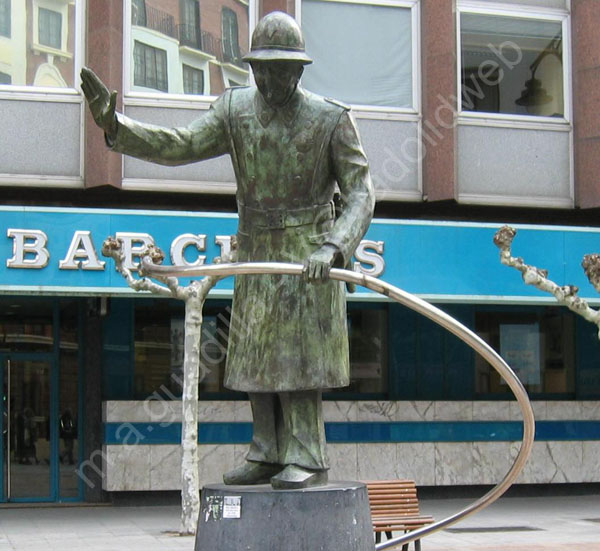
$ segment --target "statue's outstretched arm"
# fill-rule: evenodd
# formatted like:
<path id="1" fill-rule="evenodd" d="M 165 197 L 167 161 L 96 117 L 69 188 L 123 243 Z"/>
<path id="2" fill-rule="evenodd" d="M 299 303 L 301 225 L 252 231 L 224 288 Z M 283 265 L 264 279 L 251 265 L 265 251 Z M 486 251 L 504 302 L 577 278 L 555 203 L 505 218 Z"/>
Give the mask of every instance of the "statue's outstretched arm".
<path id="1" fill-rule="evenodd" d="M 91 69 L 84 67 L 81 71 L 81 87 L 86 99 L 95 122 L 105 133 L 111 139 L 115 139 L 117 130 L 117 122 L 115 109 L 117 96 L 116 90 L 110 93 L 108 89 L 100 79 Z"/>
<path id="2" fill-rule="evenodd" d="M 209 110 L 187 127 L 181 128 L 168 128 L 136 121 L 115 111 L 117 92 L 111 93 L 93 71 L 84 67 L 81 72 L 81 85 L 96 124 L 104 130 L 107 144 L 112 150 L 141 159 L 165 165 L 180 165 L 218 156 L 229 152 L 229 138 L 226 130 L 225 95 L 216 100 Z"/>

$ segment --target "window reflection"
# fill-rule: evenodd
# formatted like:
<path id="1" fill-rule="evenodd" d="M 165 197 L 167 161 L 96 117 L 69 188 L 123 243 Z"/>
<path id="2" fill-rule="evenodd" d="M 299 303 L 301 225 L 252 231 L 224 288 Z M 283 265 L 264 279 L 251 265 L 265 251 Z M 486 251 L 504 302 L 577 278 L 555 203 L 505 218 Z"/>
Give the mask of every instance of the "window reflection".
<path id="1" fill-rule="evenodd" d="M 184 352 L 184 309 L 182 304 L 164 300 L 136 300 L 135 313 L 135 398 L 142 399 L 158 394 L 166 399 L 180 398 L 182 389 Z M 352 305 L 348 313 L 351 374 L 351 383 L 349 387 L 334 391 L 360 393 L 385 393 L 388 387 L 388 312 L 385 306 L 364 306 Z M 201 397 L 225 393 L 233 395 L 237 394 L 224 387 L 223 383 L 225 368 L 231 308 L 228 304 L 220 306 L 208 304 L 204 307 L 200 349 L 200 376 L 199 391 Z"/>
<path id="2" fill-rule="evenodd" d="M 75 52 L 76 18 L 76 2 L 66 2 L 62 0 L 33 0 L 29 2 L 5 0 L 0 0 L 0 84 L 7 85 L 68 88 L 74 87 L 75 78 L 74 56 Z"/>
<path id="3" fill-rule="evenodd" d="M 0 351 L 15 352 L 51 352 L 54 344 L 53 331 L 53 315 L 51 302 L 42 300 L 24 300 L 12 298 L 0 299 Z"/>
<path id="4" fill-rule="evenodd" d="M 477 312 L 475 318 L 476 332 L 496 350 L 500 353 L 515 372 L 529 392 L 537 393 L 560 394 L 574 392 L 575 339 L 574 334 L 575 329 L 574 314 L 556 307 L 548 307 L 538 311 L 529 311 Z M 495 370 L 479 356 L 476 356 L 475 369 L 476 394 L 501 394 L 510 392 L 507 386 Z"/>
<path id="5" fill-rule="evenodd" d="M 132 0 L 131 7 L 132 73 L 132 91 L 149 92 L 166 92 L 174 94 L 219 95 L 230 86 L 248 84 L 249 68 L 241 59 L 246 52 L 249 44 L 248 4 L 234 0 L 211 0 L 205 3 L 194 0 L 181 0 L 177 3 L 166 3 L 159 0 Z"/>
<path id="6" fill-rule="evenodd" d="M 562 25 L 561 21 L 549 21 L 501 16 L 495 16 L 463 13 L 461 17 L 461 67 L 462 107 L 464 111 L 560 117 L 564 116 Z"/>

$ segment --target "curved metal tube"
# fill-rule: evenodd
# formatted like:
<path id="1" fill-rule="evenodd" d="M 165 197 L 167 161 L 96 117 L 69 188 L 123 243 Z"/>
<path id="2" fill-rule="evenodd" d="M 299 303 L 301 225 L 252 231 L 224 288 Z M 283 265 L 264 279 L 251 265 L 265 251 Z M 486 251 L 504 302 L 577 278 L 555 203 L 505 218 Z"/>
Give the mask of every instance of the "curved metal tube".
<path id="1" fill-rule="evenodd" d="M 459 338 L 484 358 L 496 370 L 509 386 L 517 400 L 523 416 L 524 428 L 522 443 L 518 454 L 511 468 L 499 483 L 482 497 L 457 513 L 430 525 L 376 545 L 375 550 L 391 549 L 423 537 L 447 527 L 491 504 L 505 492 L 520 474 L 531 452 L 534 440 L 535 424 L 532 408 L 525 389 L 515 374 L 498 353 L 468 328 L 441 310 L 421 299 L 392 285 L 367 275 L 342 269 L 331 269 L 330 278 L 335 280 L 354 283 L 386 296 L 435 322 Z M 144 275 L 165 277 L 172 276 L 188 277 L 209 276 L 228 276 L 258 274 L 280 274 L 301 276 L 304 268 L 299 264 L 268 262 L 262 263 L 256 262 L 206 265 L 195 267 L 185 267 L 157 266 L 151 263 L 147 257 L 142 260 Z"/>

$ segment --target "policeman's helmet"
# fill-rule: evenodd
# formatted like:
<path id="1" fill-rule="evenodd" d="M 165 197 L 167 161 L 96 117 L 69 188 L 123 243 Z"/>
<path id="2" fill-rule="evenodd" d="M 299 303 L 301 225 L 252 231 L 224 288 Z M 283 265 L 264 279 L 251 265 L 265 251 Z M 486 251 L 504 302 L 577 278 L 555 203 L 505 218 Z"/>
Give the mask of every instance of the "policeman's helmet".
<path id="1" fill-rule="evenodd" d="M 251 50 L 242 60 L 246 62 L 259 61 L 296 61 L 306 65 L 312 63 L 312 59 L 305 54 L 305 44 L 300 28 L 293 17 L 280 11 L 276 11 L 268 14 L 259 21 L 252 35 Z"/>

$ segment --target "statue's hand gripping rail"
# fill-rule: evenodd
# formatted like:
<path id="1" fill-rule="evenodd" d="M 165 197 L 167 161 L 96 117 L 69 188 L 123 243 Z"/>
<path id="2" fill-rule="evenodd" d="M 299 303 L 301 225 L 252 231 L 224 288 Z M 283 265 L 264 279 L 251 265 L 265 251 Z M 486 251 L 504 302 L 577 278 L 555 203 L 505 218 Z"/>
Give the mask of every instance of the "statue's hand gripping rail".
<path id="1" fill-rule="evenodd" d="M 502 358 L 486 343 L 472 331 L 444 312 L 421 299 L 392 285 L 367 275 L 352 271 L 334 268 L 328 273 L 331 279 L 357 284 L 387 297 L 423 315 L 445 328 L 464 342 L 484 358 L 500 375 L 510 387 L 518 402 L 523 416 L 524 424 L 523 438 L 520 450 L 512 466 L 503 479 L 491 490 L 482 497 L 457 513 L 430 525 L 376 545 L 375 550 L 395 548 L 449 526 L 485 508 L 501 496 L 512 484 L 523 469 L 532 449 L 535 429 L 535 423 L 532 408 L 525 389 L 515 374 Z M 185 277 L 216 276 L 220 277 L 244 275 L 267 274 L 303 275 L 305 267 L 299 264 L 268 262 L 244 262 L 186 267 L 160 266 L 154 265 L 149 257 L 143 257 L 141 271 L 143 275 L 151 277 L 165 277 L 174 276 Z"/>

